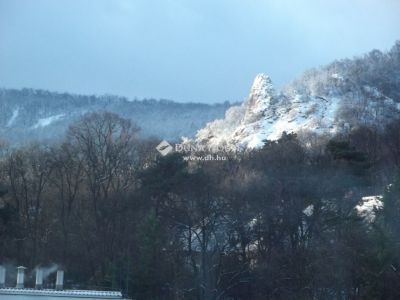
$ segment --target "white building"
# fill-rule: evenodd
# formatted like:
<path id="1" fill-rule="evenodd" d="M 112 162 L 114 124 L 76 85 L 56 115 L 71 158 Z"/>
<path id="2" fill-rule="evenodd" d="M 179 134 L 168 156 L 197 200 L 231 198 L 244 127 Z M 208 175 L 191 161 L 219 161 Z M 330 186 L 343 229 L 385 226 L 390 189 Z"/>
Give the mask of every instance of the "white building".
<path id="1" fill-rule="evenodd" d="M 25 274 L 25 267 L 18 267 L 16 287 L 5 287 L 6 269 L 0 265 L 0 299 L 3 300 L 79 300 L 77 299 L 86 300 L 117 299 L 124 300 L 121 292 L 111 291 L 80 290 L 64 290 L 63 288 L 64 272 L 61 270 L 57 271 L 56 288 L 54 289 L 42 289 L 43 283 L 43 272 L 40 268 L 36 270 L 36 279 L 35 288 L 25 288 L 24 284 Z"/>

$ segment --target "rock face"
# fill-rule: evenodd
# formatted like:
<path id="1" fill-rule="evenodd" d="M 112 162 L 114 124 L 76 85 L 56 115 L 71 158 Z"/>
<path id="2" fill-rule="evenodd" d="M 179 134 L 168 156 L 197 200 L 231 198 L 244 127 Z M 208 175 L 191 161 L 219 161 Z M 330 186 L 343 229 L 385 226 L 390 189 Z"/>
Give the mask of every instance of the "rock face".
<path id="1" fill-rule="evenodd" d="M 277 140 L 284 131 L 288 133 L 293 132 L 303 134 L 332 135 L 337 133 L 349 131 L 360 125 L 372 126 L 380 128 L 392 120 L 400 117 L 400 42 L 390 52 L 385 54 L 374 51 L 359 59 L 339 61 L 318 70 L 313 70 L 306 73 L 298 80 L 291 83 L 278 93 L 274 89 L 270 78 L 264 74 L 257 75 L 251 88 L 248 98 L 239 106 L 235 106 L 228 109 L 224 119 L 217 120 L 207 124 L 205 128 L 198 131 L 195 139 L 197 143 L 206 144 L 213 147 L 227 145 L 249 149 L 262 147 L 266 140 Z"/>
<path id="2" fill-rule="evenodd" d="M 247 102 L 245 105 L 246 108 L 243 120 L 243 123 L 252 123 L 257 121 L 264 116 L 265 112 L 266 112 L 273 102 L 274 98 L 274 91 L 271 79 L 264 74 L 258 74 L 255 79 L 249 94 Z"/>
<path id="3" fill-rule="evenodd" d="M 301 130 L 309 130 L 321 132 L 336 132 L 338 125 L 335 121 L 335 117 L 338 110 L 340 100 L 335 97 L 307 97 L 301 94 L 295 93 L 289 97 L 283 94 L 276 94 L 273 88 L 272 83 L 269 77 L 263 74 L 256 75 L 256 77 L 247 99 L 241 106 L 230 108 L 226 113 L 225 119 L 212 122 L 198 132 L 196 137 L 198 142 L 203 143 L 209 143 L 214 145 L 229 144 L 233 144 L 241 146 L 245 148 L 256 148 L 261 147 L 266 139 L 271 140 L 275 140 L 279 138 L 283 131 L 290 132 L 297 132 Z"/>

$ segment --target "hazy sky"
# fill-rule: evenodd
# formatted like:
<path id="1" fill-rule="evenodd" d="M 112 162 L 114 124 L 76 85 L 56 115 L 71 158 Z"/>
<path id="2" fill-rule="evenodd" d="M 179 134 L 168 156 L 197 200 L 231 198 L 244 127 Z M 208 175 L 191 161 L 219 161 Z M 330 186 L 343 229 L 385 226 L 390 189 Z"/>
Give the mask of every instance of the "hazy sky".
<path id="1" fill-rule="evenodd" d="M 256 74 L 261 72 L 267 73 L 278 86 L 301 74 L 305 69 L 328 63 L 336 58 L 350 57 L 364 53 L 374 48 L 388 50 L 400 36 L 400 0 L 202 0 L 0 0 L 0 87 L 28 87 L 87 94 L 101 94 L 105 93 L 142 98 L 146 97 L 165 98 L 181 101 L 218 102 L 227 100 L 240 101 L 245 97 Z"/>

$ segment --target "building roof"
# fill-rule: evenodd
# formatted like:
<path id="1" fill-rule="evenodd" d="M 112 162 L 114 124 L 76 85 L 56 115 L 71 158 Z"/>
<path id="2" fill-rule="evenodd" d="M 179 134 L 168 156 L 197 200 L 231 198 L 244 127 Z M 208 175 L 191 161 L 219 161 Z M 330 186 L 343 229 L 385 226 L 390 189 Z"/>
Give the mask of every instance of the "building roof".
<path id="1" fill-rule="evenodd" d="M 22 289 L 12 288 L 0 288 L 0 295 L 15 295 L 38 296 L 44 296 L 59 297 L 82 298 L 86 298 L 107 299 L 122 299 L 122 295 L 121 292 L 109 291 L 81 290 L 64 290 L 42 289 L 30 289 L 26 288 Z"/>

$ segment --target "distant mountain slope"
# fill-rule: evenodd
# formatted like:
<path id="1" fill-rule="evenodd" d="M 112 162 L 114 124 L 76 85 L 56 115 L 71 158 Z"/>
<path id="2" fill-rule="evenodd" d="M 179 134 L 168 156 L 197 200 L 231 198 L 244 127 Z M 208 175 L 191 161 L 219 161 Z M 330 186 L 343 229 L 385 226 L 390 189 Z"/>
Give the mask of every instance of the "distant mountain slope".
<path id="1" fill-rule="evenodd" d="M 62 138 L 67 127 L 88 112 L 103 110 L 114 112 L 137 123 L 141 128 L 141 135 L 146 136 L 153 136 L 170 140 L 176 140 L 183 136 L 193 136 L 196 131 L 208 122 L 222 117 L 226 109 L 230 107 L 229 103 L 211 105 L 194 103 L 178 103 L 167 100 L 157 100 L 129 101 L 125 98 L 113 96 L 104 96 L 98 97 L 56 93 L 41 90 L 25 89 L 20 90 L 0 89 L 0 139 L 8 140 L 12 144 L 23 144 L 35 140 L 51 140 Z"/>
<path id="2" fill-rule="evenodd" d="M 204 128 L 198 131 L 195 140 L 200 143 L 216 146 L 227 144 L 249 148 L 256 148 L 261 147 L 266 139 L 275 140 L 279 138 L 283 131 L 289 132 L 321 134 L 326 135 L 349 131 L 360 125 L 365 125 L 381 127 L 392 120 L 400 117 L 400 40 L 389 52 L 385 53 L 375 50 L 360 58 L 341 60 L 322 68 L 306 72 L 302 77 L 288 85 L 280 92 L 275 92 L 270 78 L 264 74 L 260 74 L 256 77 L 247 99 L 242 105 L 231 107 L 226 113 L 225 118 L 211 122 Z"/>

